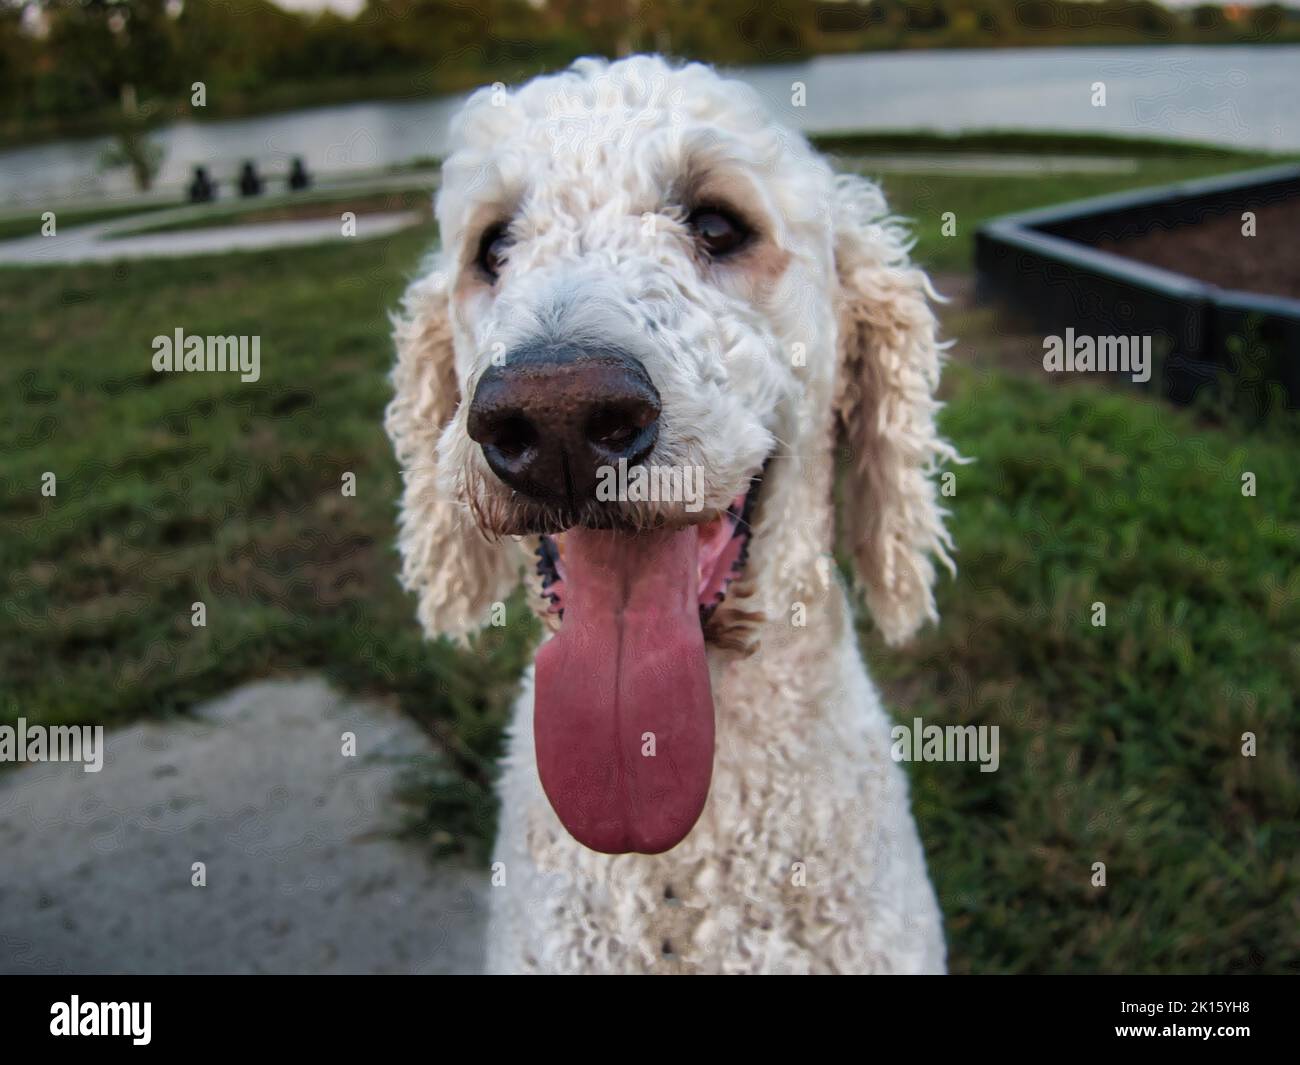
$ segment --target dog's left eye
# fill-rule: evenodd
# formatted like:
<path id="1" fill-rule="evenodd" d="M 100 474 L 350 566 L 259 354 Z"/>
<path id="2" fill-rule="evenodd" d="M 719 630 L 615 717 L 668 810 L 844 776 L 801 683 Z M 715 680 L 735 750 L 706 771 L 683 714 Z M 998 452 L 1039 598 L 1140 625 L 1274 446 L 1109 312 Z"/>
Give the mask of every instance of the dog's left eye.
<path id="1" fill-rule="evenodd" d="M 723 258 L 736 252 L 749 241 L 753 231 L 731 213 L 717 207 L 701 207 L 693 211 L 686 221 L 698 241 L 712 258 Z"/>

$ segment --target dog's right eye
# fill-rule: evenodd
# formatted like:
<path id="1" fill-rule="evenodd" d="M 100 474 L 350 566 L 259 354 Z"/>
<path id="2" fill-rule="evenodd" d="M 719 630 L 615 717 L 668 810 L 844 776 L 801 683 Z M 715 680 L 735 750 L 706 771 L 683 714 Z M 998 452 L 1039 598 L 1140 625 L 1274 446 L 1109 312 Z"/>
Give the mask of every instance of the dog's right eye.
<path id="1" fill-rule="evenodd" d="M 477 265 L 491 280 L 495 281 L 504 265 L 510 244 L 507 223 L 499 222 L 486 229 L 480 239 L 476 260 Z"/>

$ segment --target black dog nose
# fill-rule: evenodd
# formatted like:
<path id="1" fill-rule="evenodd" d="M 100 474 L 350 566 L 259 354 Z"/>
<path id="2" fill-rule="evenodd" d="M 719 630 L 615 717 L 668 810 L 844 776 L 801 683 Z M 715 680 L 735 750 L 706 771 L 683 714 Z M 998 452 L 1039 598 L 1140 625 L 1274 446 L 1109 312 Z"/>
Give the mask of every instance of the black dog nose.
<path id="1" fill-rule="evenodd" d="M 621 352 L 552 346 L 525 349 L 508 356 L 502 365 L 489 367 L 478 383 L 469 410 L 468 433 L 480 445 L 489 467 L 507 485 L 539 502 L 575 506 L 594 498 L 601 467 L 616 467 L 620 459 L 633 467 L 647 458 L 657 439 L 661 399 L 639 361 Z"/>

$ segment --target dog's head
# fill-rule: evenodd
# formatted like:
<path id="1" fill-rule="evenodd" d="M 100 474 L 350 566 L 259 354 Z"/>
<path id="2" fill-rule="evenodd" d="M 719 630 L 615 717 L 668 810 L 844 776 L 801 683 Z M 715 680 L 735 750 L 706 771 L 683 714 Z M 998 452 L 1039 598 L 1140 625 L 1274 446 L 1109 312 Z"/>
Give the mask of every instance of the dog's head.
<path id="1" fill-rule="evenodd" d="M 802 137 L 775 124 L 752 92 L 698 64 L 675 68 L 654 57 L 610 63 L 588 60 L 514 90 L 484 89 L 471 98 L 455 124 L 438 204 L 442 251 L 408 291 L 396 334 L 399 356 L 387 424 L 405 473 L 401 534 L 404 582 L 418 593 L 420 619 L 430 634 L 466 635 L 518 583 L 521 555 L 508 540 L 522 536 L 543 586 L 538 608 L 561 626 L 538 655 L 536 737 L 542 781 L 564 824 L 582 841 L 601 850 L 661 851 L 686 835 L 707 794 L 714 736 L 705 643 L 739 646 L 759 612 L 783 616 L 827 580 L 834 439 L 838 430 L 852 476 L 841 492 L 853 559 L 875 621 L 890 642 L 902 641 L 933 613 L 933 559 L 947 560 L 947 539 L 930 474 L 949 451 L 933 427 L 940 357 L 925 275 L 908 264 L 906 238 L 872 183 L 836 176 Z"/>

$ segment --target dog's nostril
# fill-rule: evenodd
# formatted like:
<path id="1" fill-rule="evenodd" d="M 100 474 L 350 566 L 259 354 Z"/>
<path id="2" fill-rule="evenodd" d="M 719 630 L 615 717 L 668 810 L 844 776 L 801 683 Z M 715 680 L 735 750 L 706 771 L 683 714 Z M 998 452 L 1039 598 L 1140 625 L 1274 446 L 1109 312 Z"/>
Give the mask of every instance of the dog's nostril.
<path id="1" fill-rule="evenodd" d="M 526 419 L 520 416 L 513 416 L 502 419 L 492 430 L 492 445 L 506 457 L 517 457 L 537 442 L 537 433 L 533 425 Z"/>
<path id="2" fill-rule="evenodd" d="M 646 404 L 636 404 L 629 406 L 619 406 L 607 405 L 597 410 L 587 421 L 585 432 L 589 442 L 609 451 L 623 451 L 632 447 L 645 428 L 655 420 L 658 411 Z"/>

